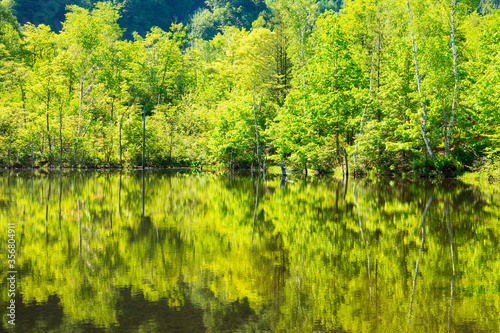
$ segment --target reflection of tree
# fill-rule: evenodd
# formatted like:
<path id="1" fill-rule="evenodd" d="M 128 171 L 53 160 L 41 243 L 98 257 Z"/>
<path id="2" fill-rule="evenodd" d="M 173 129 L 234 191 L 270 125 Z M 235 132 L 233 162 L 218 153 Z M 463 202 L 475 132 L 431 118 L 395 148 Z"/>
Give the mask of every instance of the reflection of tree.
<path id="1" fill-rule="evenodd" d="M 418 255 L 416 262 L 415 272 L 413 280 L 413 286 L 412 290 L 410 306 L 408 318 L 408 324 L 410 323 L 413 304 L 417 278 L 419 265 L 419 262 L 421 255 L 425 242 L 425 219 L 434 197 L 434 193 L 432 193 L 432 194 L 428 201 L 424 211 L 422 215 L 422 218 L 420 228 L 422 232 L 422 240 Z"/>
<path id="2" fill-rule="evenodd" d="M 367 272 L 369 283 L 369 289 L 370 299 L 372 299 L 372 288 L 371 284 L 370 267 L 370 258 L 369 254 L 370 254 L 369 250 L 367 248 L 366 240 L 364 234 L 362 225 L 360 209 L 356 198 L 355 191 L 355 186 L 356 184 L 354 182 L 353 187 L 353 197 L 357 210 L 358 214 L 359 224 L 360 231 L 365 249 L 366 249 L 367 263 Z"/>
<path id="3" fill-rule="evenodd" d="M 500 192 L 492 190 L 487 194 L 459 184 L 432 188 L 436 198 L 444 198 L 443 215 L 437 205 L 422 217 L 421 210 L 425 196 L 432 189 L 425 183 L 394 180 L 389 182 L 356 180 L 352 194 L 339 201 L 345 187 L 337 181 L 324 183 L 321 179 L 308 179 L 307 183 L 289 181 L 285 191 L 279 189 L 281 178 L 267 177 L 266 182 L 253 185 L 251 179 L 235 174 L 231 182 L 209 173 L 191 175 L 148 172 L 142 185 L 142 174 L 129 171 L 91 173 L 67 173 L 57 176 L 34 174 L 32 186 L 29 174 L 11 174 L 9 189 L 7 175 L 0 179 L 0 228 L 13 216 L 26 216 L 19 223 L 18 236 L 24 231 L 19 261 L 22 302 L 28 323 L 63 331 L 83 324 L 118 331 L 126 325 L 135 330 L 161 331 L 183 321 L 193 321 L 190 329 L 276 331 L 294 328 L 298 331 L 398 331 L 408 320 L 408 300 L 413 296 L 412 322 L 423 323 L 422 331 L 441 331 L 467 324 L 464 318 L 474 318 L 478 329 L 494 331 L 498 328 L 498 294 L 493 293 L 500 278 L 498 232 L 495 228 L 499 209 Z M 6 304 L 5 285 L 0 285 L 0 305 Z M 252 234 L 256 231 L 261 241 L 252 251 Z M 4 250 L 5 236 L 0 234 L 0 251 Z M 473 202 L 476 212 L 467 209 L 467 201 Z M 147 188 L 144 198 L 144 214 L 142 203 L 142 188 Z M 418 287 L 410 282 L 418 275 Z M 0 271 L 5 272 L 5 262 L 0 262 Z M 415 232 L 415 225 L 420 225 L 421 235 Z"/>

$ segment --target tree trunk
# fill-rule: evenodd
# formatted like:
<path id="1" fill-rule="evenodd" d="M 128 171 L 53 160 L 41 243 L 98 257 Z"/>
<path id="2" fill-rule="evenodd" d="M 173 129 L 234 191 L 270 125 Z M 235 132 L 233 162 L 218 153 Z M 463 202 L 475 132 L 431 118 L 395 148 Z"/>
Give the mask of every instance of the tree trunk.
<path id="1" fill-rule="evenodd" d="M 49 149 L 49 165 L 52 166 L 52 150 L 51 139 L 49 123 L 49 115 L 50 97 L 50 93 L 48 93 L 47 100 L 46 119 L 46 123 L 48 139 Z"/>
<path id="2" fill-rule="evenodd" d="M 337 125 L 336 132 L 336 153 L 337 159 L 340 155 L 339 140 L 339 125 L 337 122 L 336 127 Z"/>
<path id="3" fill-rule="evenodd" d="M 348 178 L 349 174 L 348 162 L 347 155 L 345 148 L 343 150 L 345 162 L 346 170 L 346 179 Z"/>
<path id="4" fill-rule="evenodd" d="M 256 150 L 257 155 L 259 171 L 260 173 L 261 165 L 259 149 L 259 139 L 258 130 L 256 113 L 255 100 L 255 83 L 253 83 L 253 102 L 254 120 L 255 128 L 256 142 L 257 152 Z M 262 99 L 259 108 L 260 109 L 262 103 Z"/>
<path id="5" fill-rule="evenodd" d="M 60 122 L 59 134 L 60 144 L 60 168 L 62 171 L 62 160 L 63 150 L 62 133 L 62 116 L 63 102 L 61 98 L 60 115 L 59 114 Z"/>
<path id="6" fill-rule="evenodd" d="M 34 156 L 33 151 L 33 139 L 31 136 L 31 168 L 34 169 L 34 158 L 33 154 Z"/>
<path id="7" fill-rule="evenodd" d="M 122 125 L 123 115 L 122 115 L 119 126 L 119 151 L 120 163 L 120 167 L 123 168 L 122 159 Z"/>
<path id="8" fill-rule="evenodd" d="M 19 82 L 21 93 L 22 102 L 23 112 L 24 110 L 23 117 L 24 123 L 26 123 L 26 114 L 25 99 L 25 95 L 23 87 L 23 83 L 20 74 L 19 77 Z"/>
<path id="9" fill-rule="evenodd" d="M 455 0 L 451 0 L 451 40 L 453 56 L 453 66 L 455 83 L 453 97 L 451 114 L 449 123 L 447 127 L 447 132 L 445 140 L 445 156 L 449 157 L 450 150 L 450 146 L 451 134 L 453 126 L 454 117 L 458 94 L 458 90 L 459 80 L 457 68 L 457 54 L 455 44 L 455 26 L 454 28 L 455 22 L 454 23 L 455 13 Z"/>
<path id="10" fill-rule="evenodd" d="M 143 128 L 142 153 L 142 167 L 144 171 L 145 165 L 145 135 L 146 127 L 145 129 L 146 121 L 146 117 L 145 112 L 146 106 L 144 106 L 143 111 Z"/>
<path id="11" fill-rule="evenodd" d="M 280 159 L 280 165 L 282 173 L 282 177 L 286 177 L 287 176 L 286 169 L 286 168 L 283 162 Z"/>
<path id="12" fill-rule="evenodd" d="M 11 165 L 10 154 L 10 142 L 7 148 L 8 156 L 8 169 L 11 169 Z"/>
<path id="13" fill-rule="evenodd" d="M 304 161 L 304 172 L 306 178 L 308 175 L 307 163 L 308 162 Z"/>
<path id="14" fill-rule="evenodd" d="M 59 226 L 61 232 L 61 230 L 62 210 L 61 210 L 62 192 L 62 169 L 60 169 L 59 186 L 60 184 L 59 188 L 60 192 L 59 190 Z"/>
<path id="15" fill-rule="evenodd" d="M 425 144 L 430 157 L 435 161 L 435 157 L 433 153 L 426 135 L 427 113 L 426 109 L 421 90 L 419 71 L 418 69 L 417 52 L 415 44 L 413 31 L 412 24 L 412 18 L 409 0 L 407 0 L 407 4 L 409 17 L 409 22 L 411 31 L 412 47 L 414 56 L 414 60 L 416 75 L 417 86 L 419 94 L 420 101 L 423 113 L 423 118 L 421 121 L 421 130 L 423 138 Z"/>
<path id="16" fill-rule="evenodd" d="M 232 142 L 232 146 L 230 158 L 230 164 L 229 168 L 230 172 L 232 172 L 233 166 L 233 154 L 234 146 L 234 142 Z"/>
<path id="17" fill-rule="evenodd" d="M 119 130 L 119 147 L 120 163 L 120 167 L 123 168 L 122 159 L 122 124 L 124 116 L 130 108 L 134 103 L 135 101 L 135 96 L 131 102 L 130 100 L 127 108 L 122 115 L 120 119 Z"/>
<path id="18" fill-rule="evenodd" d="M 79 93 L 79 110 L 78 125 L 77 133 L 78 131 L 78 136 L 80 136 L 81 130 L 81 121 L 83 109 L 83 87 L 84 81 L 83 68 L 80 68 L 80 74 Z"/>
<path id="19" fill-rule="evenodd" d="M 254 169 L 254 165 L 255 151 L 255 147 L 253 150 L 252 160 L 251 167 L 251 172 L 253 175 Z"/>
<path id="20" fill-rule="evenodd" d="M 368 98 L 370 98 L 372 89 L 372 79 L 373 67 L 375 52 L 373 49 L 372 54 L 371 66 L 370 75 L 370 82 L 369 87 Z M 362 134 L 363 124 L 368 104 L 368 100 L 364 108 L 360 125 L 360 129 L 358 139 L 360 139 Z M 353 154 L 353 158 L 354 166 L 356 165 L 356 154 L 358 146 L 358 144 L 356 144 L 355 149 Z"/>

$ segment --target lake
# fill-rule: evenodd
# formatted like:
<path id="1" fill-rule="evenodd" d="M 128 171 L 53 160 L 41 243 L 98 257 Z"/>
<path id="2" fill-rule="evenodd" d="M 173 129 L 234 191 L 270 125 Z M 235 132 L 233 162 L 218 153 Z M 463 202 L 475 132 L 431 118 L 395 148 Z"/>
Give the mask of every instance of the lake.
<path id="1" fill-rule="evenodd" d="M 232 175 L 213 172 L 101 171 L 36 173 L 3 171 L 0 175 L 0 272 L 1 331 L 24 332 L 255 332 L 500 332 L 500 184 L 478 187 L 451 180 L 387 179 L 349 179 L 348 183 L 328 177 L 306 178 L 294 173 L 285 182 L 279 176 L 240 174 Z M 9 225 L 15 240 L 15 261 L 8 264 Z M 9 271 L 15 271 L 15 297 L 9 297 Z M 15 327 L 8 323 L 11 300 L 15 301 Z"/>

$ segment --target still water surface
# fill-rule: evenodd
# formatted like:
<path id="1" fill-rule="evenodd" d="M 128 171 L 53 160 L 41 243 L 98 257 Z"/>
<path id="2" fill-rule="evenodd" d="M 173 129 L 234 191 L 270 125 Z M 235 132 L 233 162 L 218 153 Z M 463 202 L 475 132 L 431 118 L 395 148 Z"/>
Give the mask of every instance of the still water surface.
<path id="1" fill-rule="evenodd" d="M 0 173 L 0 273 L 1 331 L 26 332 L 258 332 L 263 331 L 324 332 L 500 332 L 500 187 L 496 185 L 480 188 L 454 181 L 380 180 L 349 180 L 347 187 L 340 180 L 327 178 L 304 179 L 296 176 L 285 182 L 272 175 L 260 180 L 257 176 L 154 172 L 125 172 L 19 173 Z M 7 323 L 6 310 L 9 301 L 7 281 L 7 224 L 16 222 L 16 252 L 17 284 L 15 329 Z"/>

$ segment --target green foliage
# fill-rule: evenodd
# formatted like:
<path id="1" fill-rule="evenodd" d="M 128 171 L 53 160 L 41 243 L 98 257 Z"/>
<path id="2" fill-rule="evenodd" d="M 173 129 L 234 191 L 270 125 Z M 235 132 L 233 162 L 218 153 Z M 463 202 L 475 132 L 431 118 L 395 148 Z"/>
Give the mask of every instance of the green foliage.
<path id="1" fill-rule="evenodd" d="M 454 10 L 455 45 L 458 50 L 457 69 L 458 84 L 455 90 L 454 59 L 450 44 L 451 7 L 447 1 L 412 3 L 413 21 L 410 29 L 406 4 L 392 0 L 378 1 L 365 0 L 347 1 L 341 11 L 323 11 L 328 8 L 338 10 L 338 2 L 302 0 L 286 1 L 265 1 L 222 0 L 206 2 L 206 7 L 197 11 L 187 26 L 181 23 L 165 26 L 173 13 L 188 12 L 193 3 L 158 1 L 97 2 L 91 1 L 68 6 L 60 33 L 46 25 L 26 23 L 21 29 L 12 14 L 12 2 L 2 1 L 0 28 L 0 108 L 4 113 L 0 135 L 0 165 L 16 164 L 56 166 L 62 150 L 63 166 L 131 166 L 139 163 L 142 149 L 142 110 L 146 110 L 146 160 L 150 166 L 196 165 L 207 163 L 227 165 L 235 141 L 235 165 L 248 166 L 256 160 L 257 133 L 261 157 L 275 162 L 282 160 L 292 167 L 304 168 L 304 164 L 321 171 L 339 168 L 344 147 L 357 173 L 384 172 L 452 175 L 472 167 L 477 159 L 498 154 L 500 97 L 499 54 L 499 11 L 492 8 L 482 15 L 476 14 L 476 2 L 459 2 Z M 426 135 L 437 160 L 430 164 L 423 156 L 427 150 L 422 138 L 423 117 L 421 103 L 427 107 Z M 416 54 L 419 65 L 421 94 L 417 91 L 411 30 L 417 43 Z M 144 20 L 142 12 L 155 12 L 149 22 L 158 25 L 147 30 Z M 137 20 L 136 32 L 123 25 L 124 20 Z M 29 3 L 20 1 L 17 7 Z"/>

